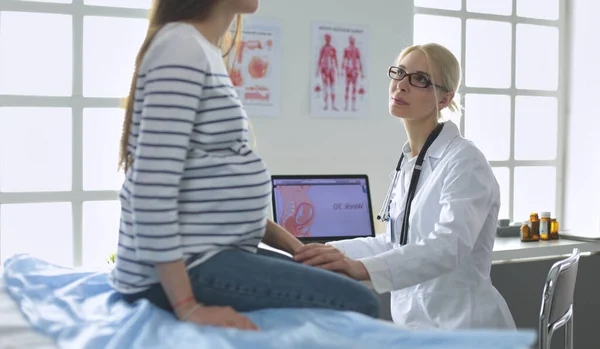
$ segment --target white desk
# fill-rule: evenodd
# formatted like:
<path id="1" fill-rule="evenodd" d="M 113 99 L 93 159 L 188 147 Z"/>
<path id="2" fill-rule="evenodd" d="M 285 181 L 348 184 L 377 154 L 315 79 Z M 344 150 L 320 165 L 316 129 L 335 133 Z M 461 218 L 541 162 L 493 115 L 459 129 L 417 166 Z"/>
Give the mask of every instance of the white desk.
<path id="1" fill-rule="evenodd" d="M 511 237 L 496 237 L 492 255 L 492 264 L 512 263 L 523 262 L 562 256 L 570 254 L 574 248 L 578 248 L 581 253 L 595 253 L 600 252 L 600 241 L 592 242 L 577 241 L 564 238 L 548 241 L 526 242 L 521 242 L 519 238 Z M 273 248 L 260 242 L 260 247 L 285 254 L 291 256 L 287 253 Z M 361 283 L 371 289 L 374 289 L 370 281 L 361 281 Z"/>
<path id="2" fill-rule="evenodd" d="M 578 241 L 561 238 L 558 240 L 530 242 L 521 242 L 519 238 L 507 237 L 497 237 L 493 248 L 492 263 L 494 264 L 527 261 L 533 259 L 541 259 L 562 256 L 570 254 L 574 248 L 578 248 L 581 253 L 593 253 L 600 252 L 600 241 L 592 242 Z M 260 247 L 285 254 L 291 256 L 287 253 L 273 248 L 260 242 Z"/>
<path id="3" fill-rule="evenodd" d="M 570 240 L 565 238 L 561 238 L 557 240 L 530 242 L 521 242 L 519 238 L 507 238 L 497 237 L 493 249 L 492 260 L 494 264 L 512 262 L 525 261 L 529 259 L 549 258 L 554 257 L 567 255 L 571 253 L 574 248 L 578 248 L 581 253 L 592 252 L 590 253 L 600 252 L 600 241 L 594 242 L 590 242 Z"/>

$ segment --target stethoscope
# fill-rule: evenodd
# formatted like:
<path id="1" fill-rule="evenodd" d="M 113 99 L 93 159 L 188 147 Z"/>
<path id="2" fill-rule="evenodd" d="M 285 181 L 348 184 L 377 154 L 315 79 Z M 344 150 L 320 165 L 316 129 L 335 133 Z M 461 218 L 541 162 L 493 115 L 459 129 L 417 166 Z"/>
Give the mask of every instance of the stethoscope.
<path id="1" fill-rule="evenodd" d="M 417 158 L 412 175 L 408 191 L 406 196 L 405 209 L 403 216 L 401 232 L 399 244 L 404 246 L 407 242 L 408 234 L 408 228 L 411 205 L 414 195 L 415 195 L 418 182 L 421 172 L 424 159 L 428 149 L 438 136 L 442 130 L 444 123 L 439 123 L 428 137 Z M 404 153 L 402 153 L 397 164 L 393 180 L 388 190 L 381 209 L 377 219 L 383 222 L 390 222 L 390 211 L 392 200 L 392 193 L 397 183 L 400 173 L 404 157 Z M 391 243 L 396 243 L 396 237 L 394 224 L 390 224 Z"/>

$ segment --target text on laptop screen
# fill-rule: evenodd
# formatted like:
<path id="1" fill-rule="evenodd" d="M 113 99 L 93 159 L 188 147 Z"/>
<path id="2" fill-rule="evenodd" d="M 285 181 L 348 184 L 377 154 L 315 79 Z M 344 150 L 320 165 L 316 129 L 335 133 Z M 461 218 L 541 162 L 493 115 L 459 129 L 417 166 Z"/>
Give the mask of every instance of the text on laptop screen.
<path id="1" fill-rule="evenodd" d="M 298 237 L 314 238 L 344 236 L 370 236 L 372 228 L 371 216 L 366 179 L 355 178 L 347 179 L 273 179 L 274 210 L 276 222 Z"/>

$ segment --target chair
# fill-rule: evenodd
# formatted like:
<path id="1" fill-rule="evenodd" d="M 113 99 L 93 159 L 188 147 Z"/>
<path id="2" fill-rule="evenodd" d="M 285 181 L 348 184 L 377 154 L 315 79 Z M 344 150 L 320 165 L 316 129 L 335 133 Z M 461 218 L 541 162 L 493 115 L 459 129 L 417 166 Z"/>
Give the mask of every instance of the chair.
<path id="1" fill-rule="evenodd" d="M 573 349 L 573 301 L 580 254 L 576 247 L 570 256 L 563 260 L 557 262 L 551 267 L 546 280 L 542 297 L 542 301 L 539 322 L 538 349 L 550 349 L 552 337 L 555 331 L 565 325 L 565 349 Z"/>

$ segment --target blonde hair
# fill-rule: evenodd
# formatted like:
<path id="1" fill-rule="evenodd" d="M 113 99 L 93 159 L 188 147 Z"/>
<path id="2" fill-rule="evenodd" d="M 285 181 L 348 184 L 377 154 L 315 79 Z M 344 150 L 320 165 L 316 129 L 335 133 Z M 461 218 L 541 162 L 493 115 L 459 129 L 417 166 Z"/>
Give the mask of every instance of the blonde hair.
<path id="1" fill-rule="evenodd" d="M 432 83 L 443 87 L 449 92 L 454 92 L 454 97 L 447 107 L 451 113 L 459 113 L 461 109 L 459 101 L 460 97 L 457 91 L 461 83 L 461 71 L 460 64 L 454 54 L 444 46 L 436 43 L 427 43 L 409 46 L 402 51 L 397 60 L 398 64 L 405 57 L 410 53 L 414 51 L 420 51 L 426 56 L 428 64 L 431 70 L 431 77 Z M 437 111 L 438 119 L 443 119 L 444 117 L 438 107 L 438 88 L 435 88 L 436 107 Z M 440 81 L 435 81 L 433 71 L 435 71 L 440 78 Z"/>
<path id="2" fill-rule="evenodd" d="M 219 0 L 197 0 L 190 2 L 181 2 L 178 0 L 154 0 L 151 8 L 149 12 L 149 26 L 144 40 L 136 57 L 135 66 L 128 97 L 121 104 L 125 111 L 125 116 L 122 129 L 118 166 L 119 169 L 123 168 L 125 173 L 132 164 L 133 160 L 128 153 L 129 138 L 133 113 L 138 71 L 145 55 L 148 50 L 153 39 L 158 32 L 167 24 L 171 22 L 197 20 L 203 20 L 207 18 L 211 15 L 213 9 Z M 225 63 L 228 67 L 230 60 L 230 54 L 234 48 L 237 52 L 242 32 L 242 16 L 238 14 L 235 20 L 235 34 L 232 36 L 228 30 L 219 43 L 222 50 Z"/>

